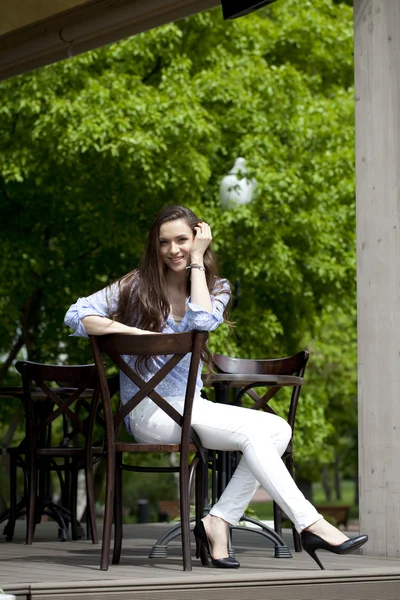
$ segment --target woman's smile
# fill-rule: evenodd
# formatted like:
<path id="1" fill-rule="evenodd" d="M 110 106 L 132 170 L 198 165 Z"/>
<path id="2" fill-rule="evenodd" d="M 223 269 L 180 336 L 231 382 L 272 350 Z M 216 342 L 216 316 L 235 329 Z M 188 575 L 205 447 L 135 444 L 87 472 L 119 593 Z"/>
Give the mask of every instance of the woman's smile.
<path id="1" fill-rule="evenodd" d="M 181 257 L 166 257 L 165 259 L 165 263 L 170 270 L 171 268 L 171 271 L 178 272 L 182 272 L 186 270 L 186 267 L 189 263 L 190 262 L 187 257 L 183 256 L 179 256 Z"/>

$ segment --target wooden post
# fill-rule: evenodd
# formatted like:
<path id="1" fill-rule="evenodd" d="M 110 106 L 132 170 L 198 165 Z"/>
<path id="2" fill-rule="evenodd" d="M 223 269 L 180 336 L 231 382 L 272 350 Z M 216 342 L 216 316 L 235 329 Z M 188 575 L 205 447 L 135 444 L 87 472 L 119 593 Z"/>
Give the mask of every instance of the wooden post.
<path id="1" fill-rule="evenodd" d="M 360 468 L 360 530 L 370 536 L 370 541 L 365 547 L 364 554 L 400 557 L 400 130 L 400 0 L 354 0 L 355 46 L 356 162 L 357 200 L 358 320 L 359 370 L 359 446 Z"/>

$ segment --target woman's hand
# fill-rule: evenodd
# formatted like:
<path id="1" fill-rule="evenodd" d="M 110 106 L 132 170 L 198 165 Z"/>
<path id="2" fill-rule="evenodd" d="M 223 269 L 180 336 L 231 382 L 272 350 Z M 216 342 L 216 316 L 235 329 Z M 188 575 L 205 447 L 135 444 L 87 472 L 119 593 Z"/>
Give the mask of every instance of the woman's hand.
<path id="1" fill-rule="evenodd" d="M 190 273 L 191 293 L 191 302 L 198 305 L 207 312 L 211 313 L 213 309 L 210 294 L 207 283 L 205 271 L 196 268 L 192 268 Z M 190 251 L 190 259 L 192 263 L 203 266 L 203 257 L 212 240 L 211 230 L 208 224 L 204 222 L 199 222 L 195 228 L 195 236 Z"/>
<path id="2" fill-rule="evenodd" d="M 202 262 L 204 254 L 206 250 L 209 246 L 212 240 L 211 230 L 208 224 L 204 222 L 199 222 L 197 226 L 194 229 L 195 233 L 195 237 L 192 245 L 190 250 L 191 262 Z"/>

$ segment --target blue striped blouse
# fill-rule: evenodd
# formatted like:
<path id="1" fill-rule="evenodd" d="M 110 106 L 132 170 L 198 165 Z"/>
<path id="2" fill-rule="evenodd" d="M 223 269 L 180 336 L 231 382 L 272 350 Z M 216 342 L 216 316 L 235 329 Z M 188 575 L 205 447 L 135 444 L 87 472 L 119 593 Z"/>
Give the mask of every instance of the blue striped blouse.
<path id="1" fill-rule="evenodd" d="M 194 330 L 213 331 L 223 322 L 223 314 L 230 297 L 230 286 L 228 280 L 218 280 L 218 294 L 211 294 L 212 312 L 208 312 L 198 305 L 191 302 L 190 297 L 186 303 L 186 311 L 185 315 L 180 323 L 176 323 L 170 313 L 162 333 L 180 333 Z M 64 322 L 74 330 L 73 336 L 88 337 L 82 322 L 83 318 L 94 315 L 108 317 L 116 311 L 119 301 L 119 284 L 115 283 L 85 298 L 79 298 L 67 311 Z M 191 354 L 187 354 L 155 389 L 163 397 L 185 396 Z M 134 395 L 138 388 L 122 371 L 120 377 L 121 401 L 124 404 Z M 170 357 L 158 356 L 152 358 L 150 362 L 150 370 L 143 378 L 147 380 L 151 377 L 152 363 L 157 371 Z M 196 385 L 196 395 L 199 395 L 202 387 L 201 370 L 203 365 L 200 365 Z M 134 370 L 135 368 L 135 357 L 123 357 Z M 125 421 L 129 433 L 130 432 L 128 416 Z"/>

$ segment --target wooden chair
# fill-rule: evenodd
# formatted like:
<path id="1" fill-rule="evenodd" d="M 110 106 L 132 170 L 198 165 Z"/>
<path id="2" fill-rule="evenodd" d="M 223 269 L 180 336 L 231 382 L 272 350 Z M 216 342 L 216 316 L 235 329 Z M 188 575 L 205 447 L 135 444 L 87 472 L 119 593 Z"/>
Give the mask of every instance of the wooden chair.
<path id="1" fill-rule="evenodd" d="M 89 430 L 93 431 L 98 396 L 97 373 L 94 365 L 74 366 L 49 365 L 24 361 L 18 361 L 15 366 L 22 376 L 25 413 L 26 436 L 19 448 L 12 449 L 10 465 L 11 477 L 10 519 L 7 525 L 7 539 L 12 540 L 17 516 L 16 479 L 17 465 L 23 467 L 25 474 L 25 509 L 27 519 L 26 530 L 26 544 L 32 544 L 36 522 L 40 522 L 40 514 L 47 514 L 59 523 L 59 537 L 63 540 L 67 539 L 67 528 L 70 520 L 72 539 L 78 539 L 78 524 L 76 514 L 77 480 L 79 469 L 85 468 L 87 499 L 87 514 L 93 543 L 98 543 L 94 504 L 93 483 L 93 462 L 86 463 L 87 452 L 85 438 Z M 55 504 L 49 495 L 50 472 L 57 472 L 61 488 L 61 504 Z M 100 459 L 103 452 L 101 447 L 91 449 L 90 456 Z M 82 410 L 83 403 L 89 410 Z M 62 383 L 59 387 L 56 382 Z"/>
<path id="2" fill-rule="evenodd" d="M 133 336 L 116 334 L 104 336 L 90 336 L 96 366 L 98 371 L 106 431 L 105 451 L 106 455 L 106 490 L 102 546 L 100 567 L 103 571 L 108 569 L 113 511 L 114 506 L 115 531 L 112 564 L 119 564 L 122 541 L 122 471 L 179 472 L 180 490 L 180 515 L 182 532 L 183 570 L 191 570 L 190 526 L 190 505 L 189 496 L 191 479 L 196 473 L 196 517 L 201 518 L 203 512 L 204 496 L 203 492 L 206 455 L 199 438 L 191 426 L 191 416 L 197 376 L 202 351 L 208 336 L 205 332 L 187 332 L 189 333 Z M 181 444 L 165 444 L 167 445 L 118 442 L 119 432 L 125 418 L 145 397 L 149 397 L 178 424 L 182 427 Z M 154 389 L 189 352 L 191 357 L 186 391 L 184 412 L 183 417 Z M 138 389 L 131 399 L 113 413 L 108 392 L 105 369 L 102 358 L 103 354 L 108 356 L 132 381 Z M 123 463 L 124 452 L 130 453 L 149 452 L 180 453 L 180 467 L 134 467 Z M 156 356 L 158 355 L 171 356 L 167 363 L 146 382 L 123 360 L 122 356 Z M 190 452 L 196 453 L 194 459 L 189 463 Z"/>
<path id="3" fill-rule="evenodd" d="M 218 354 L 213 354 L 213 362 L 217 372 L 231 374 L 252 374 L 295 375 L 303 378 L 309 356 L 306 350 L 289 357 L 272 359 L 240 359 Z M 277 413 L 267 404 L 279 390 L 279 386 L 271 386 L 261 398 L 254 389 L 255 385 L 249 385 L 242 389 L 236 398 L 236 402 L 240 402 L 241 398 L 246 394 L 256 403 L 250 408 L 258 410 L 262 409 L 275 415 Z M 301 386 L 294 386 L 291 397 L 287 420 L 294 434 L 296 413 L 301 389 Z M 293 478 L 294 475 L 293 436 L 282 458 Z M 274 502 L 274 529 L 280 536 L 282 533 L 282 512 L 279 506 Z M 293 536 L 296 553 L 302 549 L 300 537 L 293 525 Z"/>

